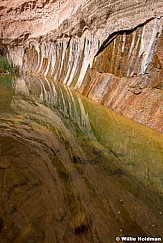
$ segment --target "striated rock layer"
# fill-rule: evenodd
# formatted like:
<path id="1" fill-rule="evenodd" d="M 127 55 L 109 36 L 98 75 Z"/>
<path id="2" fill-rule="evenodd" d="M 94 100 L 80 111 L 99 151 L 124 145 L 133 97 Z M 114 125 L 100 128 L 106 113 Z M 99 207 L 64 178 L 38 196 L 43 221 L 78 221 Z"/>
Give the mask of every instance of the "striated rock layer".
<path id="1" fill-rule="evenodd" d="M 74 92 L 68 87 L 57 82 L 53 84 L 41 77 L 32 77 L 26 76 L 13 80 L 9 77 L 0 77 L 0 193 L 0 243 L 116 243 L 115 237 L 127 236 L 138 237 L 163 237 L 163 182 L 162 178 L 163 170 L 162 164 L 163 152 L 163 142 L 162 135 L 146 127 L 134 123 Z"/>
<path id="2" fill-rule="evenodd" d="M 3 0 L 0 4 L 1 31 L 1 50 L 7 47 L 7 54 L 13 62 L 25 72 L 45 76 L 51 80 L 62 82 L 88 97 L 110 108 L 127 117 L 144 124 L 157 130 L 163 133 L 163 113 L 162 109 L 163 99 L 163 9 L 163 4 L 162 0 L 150 0 L 144 1 L 140 0 L 134 1 L 130 0 L 124 1 L 103 0 L 99 1 L 95 0 L 61 0 L 47 0 L 15 1 Z"/>

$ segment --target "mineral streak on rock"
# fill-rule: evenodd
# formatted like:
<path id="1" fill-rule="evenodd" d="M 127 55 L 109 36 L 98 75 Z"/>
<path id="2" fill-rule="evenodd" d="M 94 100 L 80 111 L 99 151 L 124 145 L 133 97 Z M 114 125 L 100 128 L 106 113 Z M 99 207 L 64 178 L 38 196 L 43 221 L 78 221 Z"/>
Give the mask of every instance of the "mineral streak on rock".
<path id="1" fill-rule="evenodd" d="M 71 87 L 90 98 L 128 117 L 162 132 L 163 128 L 162 122 L 163 118 L 162 106 L 163 100 L 163 50 L 162 46 L 163 40 L 163 4 L 162 0 L 135 1 L 129 0 L 125 1 L 87 0 L 31 0 L 15 1 L 3 0 L 0 4 L 0 18 L 1 26 L 0 33 L 1 39 L 0 44 L 7 47 L 7 54 L 11 60 L 25 72 L 48 77 L 55 81 L 61 82 Z"/>

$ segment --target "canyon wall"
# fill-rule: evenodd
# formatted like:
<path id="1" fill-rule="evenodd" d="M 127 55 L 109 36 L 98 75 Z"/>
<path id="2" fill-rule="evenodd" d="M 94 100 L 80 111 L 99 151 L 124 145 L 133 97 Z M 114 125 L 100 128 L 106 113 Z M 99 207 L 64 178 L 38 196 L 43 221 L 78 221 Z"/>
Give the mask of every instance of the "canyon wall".
<path id="1" fill-rule="evenodd" d="M 52 81 L 58 81 L 63 83 L 90 98 L 106 106 L 127 117 L 144 124 L 163 133 L 163 126 L 162 122 L 163 118 L 163 4 L 162 0 L 135 0 L 137 1 L 127 0 L 110 1 L 104 0 L 40 0 L 31 0 L 15 1 L 3 0 L 0 4 L 0 20 L 1 24 L 0 35 L 0 49 L 7 48 L 7 56 L 24 72 L 36 75 L 44 76 Z"/>

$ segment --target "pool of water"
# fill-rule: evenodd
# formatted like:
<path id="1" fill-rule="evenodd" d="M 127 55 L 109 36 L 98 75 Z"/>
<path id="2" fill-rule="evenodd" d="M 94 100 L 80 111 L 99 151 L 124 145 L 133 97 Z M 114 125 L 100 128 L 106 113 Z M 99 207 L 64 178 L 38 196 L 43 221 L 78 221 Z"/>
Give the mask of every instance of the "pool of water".
<path id="1" fill-rule="evenodd" d="M 54 83 L 47 79 L 27 76 L 14 78 L 7 76 L 0 78 L 0 190 L 0 242 L 37 242 L 53 243 L 62 242 L 68 243 L 73 242 L 95 242 L 114 243 L 116 236 L 154 236 L 163 237 L 162 229 L 163 225 L 163 135 L 153 130 L 129 120 L 74 92 L 67 87 L 59 83 Z"/>

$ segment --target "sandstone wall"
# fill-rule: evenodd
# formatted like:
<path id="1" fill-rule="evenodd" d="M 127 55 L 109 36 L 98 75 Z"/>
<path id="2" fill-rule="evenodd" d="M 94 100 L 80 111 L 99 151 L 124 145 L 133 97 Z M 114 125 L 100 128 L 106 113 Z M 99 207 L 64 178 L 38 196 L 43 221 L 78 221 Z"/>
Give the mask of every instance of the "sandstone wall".
<path id="1" fill-rule="evenodd" d="M 154 1 L 150 0 L 144 1 L 140 0 L 134 1 L 130 0 L 124 1 L 120 0 L 116 1 L 96 0 L 80 0 L 76 1 L 68 0 L 57 1 L 53 0 L 27 1 L 15 1 L 3 0 L 0 5 L 1 31 L 1 42 L 7 45 L 10 57 L 23 71 L 45 76 L 51 80 L 62 82 L 73 88 L 79 92 L 100 103 L 124 115 L 159 131 L 163 133 L 163 124 L 162 126 L 163 114 L 162 108 L 163 100 L 163 22 L 162 18 L 163 14 L 163 4 L 162 0 L 158 0 Z"/>

